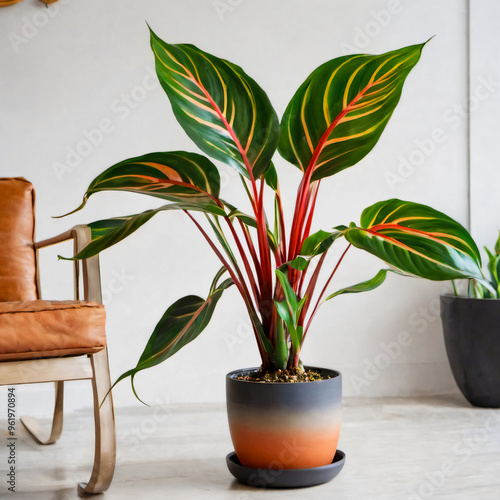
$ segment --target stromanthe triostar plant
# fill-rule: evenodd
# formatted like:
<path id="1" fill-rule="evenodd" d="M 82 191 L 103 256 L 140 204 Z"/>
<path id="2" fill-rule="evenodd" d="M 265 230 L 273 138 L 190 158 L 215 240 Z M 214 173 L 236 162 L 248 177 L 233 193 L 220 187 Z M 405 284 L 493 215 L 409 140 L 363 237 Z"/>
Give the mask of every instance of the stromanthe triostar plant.
<path id="1" fill-rule="evenodd" d="M 474 279 L 469 280 L 468 293 L 469 298 L 500 299 L 500 233 L 492 253 L 485 245 L 484 249 L 488 257 L 488 262 L 487 266 L 489 273 L 489 280 L 478 281 Z M 456 289 L 454 285 L 455 291 L 455 295 L 459 295 Z"/>
<path id="2" fill-rule="evenodd" d="M 118 378 L 134 377 L 139 371 L 161 363 L 198 336 L 209 323 L 215 307 L 225 290 L 233 285 L 243 299 L 250 318 L 262 362 L 261 369 L 267 372 L 301 366 L 300 353 L 313 319 L 322 303 L 339 295 L 373 290 L 384 282 L 387 272 L 385 268 L 371 279 L 337 291 L 330 290 L 330 285 L 347 252 L 353 246 L 377 256 L 397 273 L 434 280 L 465 278 L 483 280 L 478 249 L 466 230 L 448 216 L 425 205 L 394 199 L 378 202 L 362 211 L 360 223 L 311 232 L 316 201 L 322 180 L 356 164 L 370 152 L 377 142 L 398 103 L 406 77 L 419 60 L 424 44 L 410 46 L 380 55 L 349 55 L 330 60 L 313 71 L 293 96 L 280 122 L 265 92 L 237 65 L 209 54 L 192 45 L 165 43 L 151 31 L 151 42 L 158 78 L 170 101 L 176 119 L 200 150 L 214 159 L 231 166 L 238 172 L 249 207 L 246 211 L 221 198 L 219 171 L 213 162 L 201 154 L 182 151 L 152 153 L 125 160 L 110 167 L 91 183 L 78 210 L 84 206 L 91 195 L 103 191 L 128 191 L 160 198 L 171 203 L 142 213 L 91 223 L 92 243 L 74 258 L 88 258 L 124 239 L 158 213 L 173 210 L 183 210 L 221 263 L 206 298 L 192 295 L 180 299 L 169 307 L 155 328 L 136 366 Z M 276 151 L 302 172 L 290 226 L 286 227 L 281 193 L 276 170 L 271 160 Z M 335 240 L 347 241 L 332 270 L 324 266 L 326 256 Z M 265 214 L 265 192 L 271 193 L 273 202 L 272 215 Z"/>

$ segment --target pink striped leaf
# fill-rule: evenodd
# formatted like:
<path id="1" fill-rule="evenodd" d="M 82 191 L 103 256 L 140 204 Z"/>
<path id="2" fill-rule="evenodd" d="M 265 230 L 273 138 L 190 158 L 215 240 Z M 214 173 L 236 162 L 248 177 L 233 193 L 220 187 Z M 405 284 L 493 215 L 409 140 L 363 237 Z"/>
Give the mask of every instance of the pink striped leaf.
<path id="1" fill-rule="evenodd" d="M 475 243 L 465 228 L 448 216 L 428 206 L 397 199 L 392 199 L 374 204 L 363 211 L 359 228 L 353 223 L 345 232 L 345 237 L 353 245 L 375 255 L 402 273 L 432 280 L 447 280 L 465 278 L 473 278 L 483 281 L 479 251 Z"/>
<path id="2" fill-rule="evenodd" d="M 151 46 L 155 57 L 156 71 L 161 84 L 171 103 L 173 111 L 180 125 L 201 150 L 212 157 L 232 166 L 245 176 L 258 178 L 265 172 L 276 149 L 279 136 L 279 123 L 275 112 L 267 96 L 260 86 L 238 66 L 201 50 L 192 45 L 183 44 L 175 45 L 164 42 L 151 31 Z"/>
<path id="3" fill-rule="evenodd" d="M 337 173 L 357 163 L 369 153 L 376 144 L 398 103 L 406 77 L 418 61 L 424 44 L 418 44 L 380 55 L 350 55 L 330 60 L 316 69 L 299 88 L 289 104 L 282 119 L 279 152 L 286 159 L 311 176 L 309 180 L 314 181 Z"/>
<path id="4" fill-rule="evenodd" d="M 123 191 L 143 194 L 175 202 L 190 202 L 199 207 L 206 205 L 210 211 L 214 205 L 223 206 L 219 200 L 220 182 L 219 172 L 213 163 L 202 155 L 180 151 L 174 152 L 157 152 L 125 160 L 110 167 L 92 181 L 86 192 L 82 203 L 73 213 L 83 208 L 92 194 L 104 191 Z"/>
<path id="5" fill-rule="evenodd" d="M 220 207 L 215 204 L 196 204 L 196 202 L 179 202 L 166 205 L 156 209 L 148 210 L 139 214 L 96 221 L 88 224 L 91 229 L 91 242 L 82 250 L 74 256 L 70 258 L 59 256 L 60 259 L 67 260 L 77 260 L 89 258 L 118 243 L 132 234 L 157 214 L 164 211 L 180 210 L 199 211 L 216 215 L 223 215 L 224 213 Z"/>
<path id="6" fill-rule="evenodd" d="M 160 364 L 196 338 L 207 326 L 212 316 L 216 306 L 224 291 L 232 285 L 233 281 L 229 278 L 218 284 L 222 272 L 218 272 L 206 299 L 193 295 L 186 296 L 178 300 L 168 308 L 156 326 L 135 368 L 131 369 L 120 376 L 114 384 L 130 376 L 133 385 L 135 375 L 140 371 Z"/>

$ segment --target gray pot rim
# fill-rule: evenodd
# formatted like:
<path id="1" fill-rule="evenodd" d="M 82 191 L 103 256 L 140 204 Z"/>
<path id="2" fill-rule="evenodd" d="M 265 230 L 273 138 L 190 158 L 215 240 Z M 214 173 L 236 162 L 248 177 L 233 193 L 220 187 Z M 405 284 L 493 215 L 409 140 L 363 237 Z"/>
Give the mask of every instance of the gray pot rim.
<path id="1" fill-rule="evenodd" d="M 254 372 L 259 370 L 259 367 L 255 367 L 245 368 L 234 370 L 230 372 L 226 375 L 226 380 L 234 381 L 240 383 L 252 384 L 265 385 L 275 385 L 284 386 L 299 385 L 315 383 L 328 383 L 328 382 L 336 379 L 341 376 L 341 372 L 331 369 L 312 366 L 305 366 L 304 368 L 321 372 L 329 372 L 333 377 L 329 379 L 317 380 L 306 382 L 302 382 L 295 384 L 289 384 L 281 382 L 266 382 L 246 380 L 236 379 L 234 375 L 244 372 Z"/>
<path id="2" fill-rule="evenodd" d="M 444 293 L 439 295 L 441 296 L 439 297 L 448 299 L 451 298 L 455 300 L 474 301 L 499 301 L 500 303 L 500 298 L 481 298 L 469 297 L 461 295 L 457 296 L 451 293 Z"/>

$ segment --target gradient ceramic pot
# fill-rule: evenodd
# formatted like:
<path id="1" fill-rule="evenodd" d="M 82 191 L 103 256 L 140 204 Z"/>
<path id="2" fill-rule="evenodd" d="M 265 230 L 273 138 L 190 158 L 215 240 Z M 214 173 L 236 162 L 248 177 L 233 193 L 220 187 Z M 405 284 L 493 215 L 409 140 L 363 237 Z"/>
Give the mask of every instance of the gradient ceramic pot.
<path id="1" fill-rule="evenodd" d="M 445 344 L 448 358 L 453 375 L 458 386 L 465 398 L 473 405 L 483 407 L 500 408 L 500 299 L 479 299 L 446 295 L 441 295 L 441 314 Z"/>
<path id="2" fill-rule="evenodd" d="M 255 368 L 233 371 L 226 376 L 227 408 L 230 432 L 237 458 L 246 467 L 266 469 L 299 469 L 317 467 L 331 464 L 336 453 L 341 423 L 341 405 L 342 389 L 341 374 L 337 371 L 312 367 L 306 367 L 332 378 L 302 383 L 264 383 L 237 379 L 258 370 Z"/>

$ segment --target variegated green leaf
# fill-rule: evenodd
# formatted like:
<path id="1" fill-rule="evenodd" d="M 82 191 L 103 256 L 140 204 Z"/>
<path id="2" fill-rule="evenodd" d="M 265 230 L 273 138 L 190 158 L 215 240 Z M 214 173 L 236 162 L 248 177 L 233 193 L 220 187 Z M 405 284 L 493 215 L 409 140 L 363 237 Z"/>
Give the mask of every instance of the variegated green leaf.
<path id="1" fill-rule="evenodd" d="M 199 205 L 204 204 L 210 206 L 218 201 L 220 186 L 220 178 L 218 170 L 212 162 L 202 155 L 180 151 L 174 152 L 157 152 L 125 160 L 110 167 L 92 181 L 85 193 L 83 203 L 74 212 L 83 208 L 91 194 L 103 191 L 123 191 L 139 193 L 175 202 L 181 202 L 192 201 Z"/>
<path id="2" fill-rule="evenodd" d="M 192 45 L 179 44 L 175 45 L 166 43 L 151 32 L 151 46 L 155 56 L 156 71 L 161 84 L 171 102 L 172 108 L 179 123 L 199 148 L 207 154 L 234 167 L 243 175 L 249 178 L 249 170 L 257 178 L 264 173 L 277 146 L 279 135 L 279 122 L 266 93 L 240 67 L 205 52 Z"/>
<path id="3" fill-rule="evenodd" d="M 285 264 L 289 265 L 293 268 L 299 271 L 303 271 L 304 270 L 308 267 L 310 259 L 299 256 Z"/>
<path id="4" fill-rule="evenodd" d="M 488 264 L 487 266 L 490 274 L 491 282 L 490 281 L 491 287 L 495 292 L 494 297 L 500 297 L 500 235 L 496 243 L 494 248 L 494 252 L 490 251 L 485 245 L 484 250 L 486 251 L 488 258 Z"/>
<path id="5" fill-rule="evenodd" d="M 377 142 L 398 103 L 406 76 L 418 61 L 424 44 L 419 44 L 377 56 L 369 55 L 352 55 L 334 59 L 320 66 L 308 77 L 295 94 L 285 112 L 281 125 L 279 148 L 280 154 L 304 172 L 309 171 L 312 181 L 335 174 L 355 164 L 365 157 Z"/>
<path id="6" fill-rule="evenodd" d="M 289 265 L 295 269 L 302 271 L 309 265 L 309 261 L 314 257 L 327 251 L 336 239 L 343 234 L 341 231 L 328 232 L 320 230 L 307 237 L 303 242 L 299 256 L 289 262 Z"/>
<path id="7" fill-rule="evenodd" d="M 494 250 L 497 255 L 500 255 L 500 232 L 499 230 L 499 235 L 495 244 Z"/>
<path id="8" fill-rule="evenodd" d="M 485 251 L 487 252 L 488 258 L 488 268 L 492 282 L 492 283 L 496 284 L 497 288 L 500 281 L 500 255 L 496 253 L 494 254 L 485 246 Z"/>
<path id="9" fill-rule="evenodd" d="M 344 294 L 357 293 L 369 291 L 373 290 L 379 287 L 385 280 L 388 270 L 381 270 L 371 279 L 339 290 L 328 296 L 325 300 L 329 300 L 337 296 Z"/>
<path id="10" fill-rule="evenodd" d="M 488 286 L 488 283 L 484 281 L 480 282 L 476 280 L 471 279 L 469 282 L 469 287 L 468 291 L 469 297 L 475 298 L 486 299 L 491 298 L 498 299 L 498 293 L 492 285 Z"/>
<path id="11" fill-rule="evenodd" d="M 276 269 L 275 272 L 278 278 L 283 290 L 286 301 L 290 310 L 291 318 L 295 326 L 300 316 L 301 308 L 299 310 L 299 303 L 300 303 L 296 294 L 289 282 L 287 274 L 283 273 L 280 269 Z"/>
<path id="12" fill-rule="evenodd" d="M 285 331 L 284 327 L 283 322 L 280 318 L 277 318 L 276 325 L 276 345 L 275 364 L 277 369 L 286 369 L 288 360 L 289 352 L 288 343 L 285 337 Z"/>
<path id="13" fill-rule="evenodd" d="M 219 283 L 219 282 L 222 277 L 227 271 L 226 267 L 222 266 L 216 274 L 213 280 L 210 288 L 209 295 L 212 295 L 217 290 Z"/>
<path id="14" fill-rule="evenodd" d="M 59 256 L 60 259 L 69 260 L 77 260 L 89 258 L 112 246 L 121 241 L 133 233 L 158 213 L 163 211 L 180 210 L 202 211 L 219 215 L 224 214 L 223 210 L 214 203 L 212 205 L 203 203 L 198 206 L 194 200 L 193 202 L 182 202 L 169 204 L 156 209 L 148 210 L 139 214 L 108 219 L 93 222 L 87 225 L 91 228 L 91 242 L 81 251 L 72 258 L 67 258 Z"/>
<path id="15" fill-rule="evenodd" d="M 269 167 L 266 172 L 265 175 L 265 181 L 268 186 L 275 191 L 277 191 L 278 187 L 278 178 L 276 169 L 273 163 L 271 162 L 270 161 Z"/>
<path id="16" fill-rule="evenodd" d="M 232 220 L 236 218 L 240 220 L 248 227 L 257 228 L 257 223 L 255 217 L 254 217 L 243 212 L 237 208 L 233 205 L 223 200 L 224 205 L 230 210 L 228 214 L 229 219 Z"/>
<path id="17" fill-rule="evenodd" d="M 285 300 L 279 302 L 275 300 L 274 302 L 278 313 L 287 326 L 288 332 L 290 336 L 292 345 L 295 350 L 299 349 L 302 338 L 303 328 L 298 324 L 301 312 L 306 300 L 305 296 L 299 300 L 295 292 L 291 286 L 288 279 L 288 275 L 283 272 L 279 269 L 276 269 L 275 272 L 284 292 Z"/>
<path id="18" fill-rule="evenodd" d="M 206 299 L 191 295 L 180 299 L 170 306 L 156 326 L 135 368 L 124 373 L 118 378 L 115 384 L 129 376 L 133 379 L 139 371 L 152 367 L 161 363 L 177 352 L 183 347 L 192 341 L 203 331 L 210 321 L 216 305 L 225 289 L 229 288 L 233 283 L 231 279 L 226 279 L 215 288 Z"/>
<path id="19" fill-rule="evenodd" d="M 407 274 L 433 280 L 447 280 L 461 278 L 474 278 L 482 280 L 480 253 L 476 245 L 465 228 L 446 215 L 425 205 L 394 199 L 374 204 L 363 211 L 359 228 L 353 224 L 346 230 L 345 237 L 350 243 L 375 255 L 397 269 Z"/>
<path id="20" fill-rule="evenodd" d="M 308 256 L 312 257 L 323 253 L 330 248 L 330 247 L 337 238 L 343 234 L 338 231 L 328 232 L 320 230 L 307 237 L 304 241 L 301 248 L 300 253 L 301 256 Z"/>

